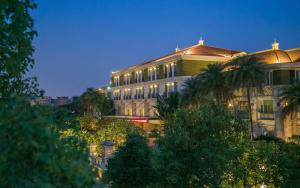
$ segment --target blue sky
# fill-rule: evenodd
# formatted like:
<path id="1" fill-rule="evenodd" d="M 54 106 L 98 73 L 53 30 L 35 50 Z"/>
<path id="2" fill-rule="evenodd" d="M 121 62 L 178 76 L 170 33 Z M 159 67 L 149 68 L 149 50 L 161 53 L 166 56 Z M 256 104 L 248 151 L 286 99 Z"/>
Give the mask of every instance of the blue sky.
<path id="1" fill-rule="evenodd" d="M 111 71 L 118 70 L 128 66 L 146 61 L 174 51 L 177 44 L 181 47 L 185 47 L 195 44 L 202 35 L 206 44 L 219 47 L 245 51 L 256 51 L 270 48 L 275 37 L 279 42 L 282 49 L 300 47 L 300 0 L 187 0 L 49 0 L 37 0 L 38 8 L 32 14 L 35 20 L 35 26 L 39 35 L 34 41 L 36 65 L 32 73 L 38 77 L 41 88 L 46 89 L 46 95 L 54 96 L 72 96 L 79 95 L 88 87 L 97 87 L 107 85 Z"/>

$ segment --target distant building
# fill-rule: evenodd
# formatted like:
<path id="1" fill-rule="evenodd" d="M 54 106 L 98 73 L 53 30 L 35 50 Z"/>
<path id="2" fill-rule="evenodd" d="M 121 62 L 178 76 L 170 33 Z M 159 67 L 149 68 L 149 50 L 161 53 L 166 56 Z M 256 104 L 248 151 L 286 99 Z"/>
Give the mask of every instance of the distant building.
<path id="1" fill-rule="evenodd" d="M 54 104 L 52 102 L 52 97 L 48 96 L 45 96 L 41 97 L 34 97 L 30 99 L 30 101 L 32 105 L 50 105 Z"/>
<path id="2" fill-rule="evenodd" d="M 59 106 L 57 107 L 61 106 L 71 103 L 71 100 L 69 98 L 65 96 L 60 96 L 62 97 L 57 97 L 55 101 L 55 106 Z"/>

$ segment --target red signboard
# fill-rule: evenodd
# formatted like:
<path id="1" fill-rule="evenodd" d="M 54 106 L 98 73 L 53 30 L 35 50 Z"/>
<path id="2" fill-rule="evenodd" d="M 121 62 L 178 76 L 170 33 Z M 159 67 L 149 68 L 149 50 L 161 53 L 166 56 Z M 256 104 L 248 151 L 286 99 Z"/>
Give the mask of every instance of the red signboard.
<path id="1" fill-rule="evenodd" d="M 129 121 L 137 123 L 147 123 L 148 121 L 148 119 L 146 118 L 132 118 L 134 119 L 130 119 Z"/>

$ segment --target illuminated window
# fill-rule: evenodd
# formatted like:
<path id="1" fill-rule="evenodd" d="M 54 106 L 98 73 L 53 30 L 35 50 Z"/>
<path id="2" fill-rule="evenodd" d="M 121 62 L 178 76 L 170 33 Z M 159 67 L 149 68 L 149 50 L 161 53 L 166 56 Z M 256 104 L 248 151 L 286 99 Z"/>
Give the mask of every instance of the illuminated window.
<path id="1" fill-rule="evenodd" d="M 271 72 L 267 72 L 266 85 L 273 85 L 273 71 L 269 71 Z"/>
<path id="2" fill-rule="evenodd" d="M 114 79 L 114 84 L 115 86 L 119 86 L 120 84 L 120 77 L 119 76 L 115 76 Z"/>
<path id="3" fill-rule="evenodd" d="M 144 87 L 137 87 L 135 91 L 135 99 L 143 99 L 144 97 Z"/>
<path id="4" fill-rule="evenodd" d="M 177 73 L 177 67 L 176 63 L 172 63 L 164 65 L 164 77 L 167 78 L 175 77 Z"/>
<path id="5" fill-rule="evenodd" d="M 177 83 L 175 82 L 169 82 L 171 83 L 166 83 L 165 85 L 165 89 L 164 96 L 168 97 L 170 94 L 170 93 L 175 92 L 177 92 Z"/>
<path id="6" fill-rule="evenodd" d="M 141 69 L 140 71 L 136 71 L 135 76 L 136 74 L 136 81 L 135 79 L 136 83 L 144 82 L 142 81 L 144 80 L 143 75 Z"/>
<path id="7" fill-rule="evenodd" d="M 156 67 L 152 67 L 148 68 L 148 81 L 150 81 L 157 80 L 158 70 L 158 68 Z"/>
<path id="8" fill-rule="evenodd" d="M 158 89 L 158 85 L 156 84 L 152 85 L 149 86 L 148 98 L 156 98 L 157 97 L 159 93 Z"/>
<path id="9" fill-rule="evenodd" d="M 132 74 L 128 73 L 124 75 L 124 81 L 125 85 L 129 85 L 131 81 L 131 75 Z"/>
<path id="10" fill-rule="evenodd" d="M 125 88 L 124 93 L 123 99 L 126 100 L 130 100 L 132 96 L 132 94 L 131 90 L 132 92 L 131 88 Z"/>
<path id="11" fill-rule="evenodd" d="M 119 90 L 114 90 L 113 93 L 113 100 L 121 100 L 121 91 Z"/>

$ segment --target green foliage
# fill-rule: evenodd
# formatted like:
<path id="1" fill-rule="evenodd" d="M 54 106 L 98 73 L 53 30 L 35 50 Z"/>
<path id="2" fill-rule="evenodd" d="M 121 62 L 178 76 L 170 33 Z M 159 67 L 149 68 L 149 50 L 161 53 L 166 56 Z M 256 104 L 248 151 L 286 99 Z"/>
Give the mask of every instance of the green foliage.
<path id="1" fill-rule="evenodd" d="M 91 131 L 92 130 L 82 129 L 71 128 L 64 130 L 62 130 L 62 135 L 67 136 L 72 136 L 76 137 L 85 142 L 89 144 L 95 143 L 100 145 L 103 141 L 109 140 L 114 142 L 115 143 L 117 147 L 123 145 L 123 144 L 126 140 L 127 135 L 132 134 L 145 135 L 145 132 L 130 122 L 121 120 L 114 120 L 110 121 L 104 120 L 102 120 L 97 122 L 96 128 Z M 102 148 L 98 148 L 100 152 Z M 82 123 L 81 120 L 80 123 Z M 82 125 L 79 126 L 82 127 Z"/>
<path id="2" fill-rule="evenodd" d="M 106 172 L 105 171 L 105 176 L 111 187 L 116 188 L 137 188 L 146 187 L 155 182 L 155 172 L 152 165 L 153 155 L 152 151 L 149 147 L 145 138 L 141 136 L 137 135 L 129 135 L 124 145 L 119 148 L 115 154 L 113 158 L 109 159 L 108 164 L 108 168 Z"/>
<path id="3" fill-rule="evenodd" d="M 278 153 L 279 149 L 277 142 L 255 141 L 246 139 L 241 142 L 236 146 L 240 148 L 240 155 L 235 159 L 230 161 L 228 167 L 228 171 L 224 174 L 222 183 L 223 187 L 229 187 L 236 187 L 249 186 L 258 187 L 264 183 L 270 187 L 278 187 L 278 186 L 282 180 L 282 177 L 279 172 L 279 166 L 277 161 L 274 155 Z"/>
<path id="4" fill-rule="evenodd" d="M 198 110 L 192 109 L 177 109 L 172 117 L 167 119 L 163 135 L 158 135 L 158 146 L 157 150 L 152 150 L 152 154 L 146 157 L 140 154 L 140 147 L 128 147 L 127 142 L 116 154 L 109 166 L 110 170 L 107 176 L 113 187 L 225 187 L 260 187 L 263 183 L 270 187 L 294 187 L 299 184 L 300 178 L 299 168 L 300 164 L 300 146 L 296 144 L 298 139 L 294 139 L 294 143 L 287 143 L 268 135 L 252 140 L 247 135 L 247 125 L 234 117 L 221 105 L 214 102 L 209 102 L 200 106 Z M 152 176 L 155 180 L 150 181 L 145 173 L 151 171 Z M 143 141 L 136 139 L 134 146 L 141 146 Z M 141 170 L 140 166 L 146 166 L 147 170 L 138 173 L 134 170 Z M 146 161 L 139 162 L 141 158 L 147 158 L 148 164 L 142 165 Z"/>
<path id="5" fill-rule="evenodd" d="M 299 144 L 291 143 L 284 143 L 280 145 L 280 150 L 277 154 L 277 160 L 279 161 L 280 169 L 280 175 L 284 176 L 283 177 L 283 180 L 279 187 L 296 187 L 300 185 L 300 146 Z"/>
<path id="6" fill-rule="evenodd" d="M 183 89 L 181 95 L 180 106 L 191 107 L 197 109 L 200 105 L 200 103 L 204 103 L 212 99 L 218 101 L 219 103 L 223 103 L 233 96 L 233 89 L 227 79 L 227 74 L 224 70 L 224 65 L 217 63 L 213 64 L 209 64 L 206 68 L 202 69 L 200 74 L 186 81 Z"/>
<path id="7" fill-rule="evenodd" d="M 230 178 L 225 179 L 228 184 L 232 187 L 239 185 L 246 179 L 246 184 L 253 187 L 257 187 L 264 183 L 269 187 L 294 187 L 299 184 L 300 178 L 299 168 L 300 164 L 300 146 L 296 144 L 291 143 L 287 143 L 283 141 L 275 140 L 271 141 L 268 139 L 267 141 L 261 140 L 243 142 L 240 146 L 243 152 L 238 159 L 234 161 L 229 169 L 231 170 Z"/>
<path id="8" fill-rule="evenodd" d="M 75 109 L 75 111 L 77 111 L 82 115 L 92 115 L 96 117 L 100 117 L 103 115 L 109 115 L 113 113 L 113 103 L 107 96 L 92 88 L 88 88 L 78 99 L 73 102 L 76 103 L 71 106 L 76 108 L 76 106 L 80 109 Z"/>
<path id="9" fill-rule="evenodd" d="M 182 104 L 190 106 L 196 108 L 198 108 L 201 102 L 204 102 L 213 99 L 221 103 L 223 103 L 233 96 L 233 89 L 227 81 L 226 76 L 228 75 L 224 72 L 224 68 L 222 64 L 216 63 L 214 64 L 209 64 L 206 68 L 202 69 L 200 74 L 190 79 L 185 82 L 185 86 L 182 92 Z"/>
<path id="10" fill-rule="evenodd" d="M 101 126 L 98 124 L 100 124 L 100 120 L 92 115 L 90 114 L 88 114 L 84 116 L 78 118 L 80 123 L 80 126 L 81 130 L 92 131 L 98 131 L 96 130 L 100 127 L 97 126 Z"/>
<path id="11" fill-rule="evenodd" d="M 254 56 L 242 56 L 234 59 L 226 65 L 231 70 L 227 72 L 227 79 L 229 84 L 233 86 L 233 88 L 238 89 L 242 89 L 246 90 L 247 94 L 247 101 L 248 105 L 249 117 L 251 129 L 251 138 L 255 137 L 254 136 L 253 125 L 252 115 L 251 104 L 251 93 L 250 95 L 251 90 L 255 89 L 255 91 L 263 92 L 263 87 L 265 80 L 266 73 L 266 69 L 265 65 L 261 62 L 262 61 Z"/>
<path id="12" fill-rule="evenodd" d="M 221 178 L 226 170 L 228 161 L 234 159 L 238 153 L 236 150 L 235 145 L 245 134 L 245 127 L 237 120 L 224 110 L 222 106 L 214 103 L 210 103 L 202 106 L 197 111 L 181 109 L 175 113 L 175 117 L 167 122 L 164 136 L 160 138 L 159 143 L 160 154 L 159 158 L 160 162 L 159 171 L 159 177 L 161 177 L 162 187 L 203 187 L 208 186 L 210 187 L 219 186 L 221 182 Z"/>
<path id="13" fill-rule="evenodd" d="M 281 94 L 280 99 L 282 110 L 284 116 L 290 115 L 294 116 L 299 111 L 300 107 L 300 83 L 295 83 L 291 85 L 284 88 Z"/>
<path id="14" fill-rule="evenodd" d="M 168 97 L 164 97 L 160 96 L 157 98 L 157 105 L 153 107 L 157 110 L 157 114 L 156 115 L 161 118 L 165 118 L 172 115 L 179 107 L 180 103 L 180 97 L 179 93 L 175 92 L 171 93 L 170 94 Z"/>
<path id="15" fill-rule="evenodd" d="M 233 85 L 234 87 L 238 89 L 242 89 L 254 87 L 258 89 L 258 90 L 262 90 L 262 88 L 264 84 L 266 72 L 266 68 L 264 64 L 261 61 L 261 60 L 253 56 L 243 56 L 234 59 L 226 65 L 232 69 L 228 73 L 228 75 L 229 83 Z"/>
<path id="16" fill-rule="evenodd" d="M 0 97 L 6 97 L 12 94 L 23 95 L 39 95 L 41 94 L 37 87 L 36 77 L 29 77 L 25 78 L 25 74 L 34 66 L 33 53 L 34 49 L 32 45 L 32 40 L 37 34 L 33 27 L 34 27 L 33 20 L 30 15 L 30 11 L 36 8 L 36 4 L 31 0 L 2 0 L 0 4 L 0 38 L 1 42 L 0 49 Z"/>
<path id="17" fill-rule="evenodd" d="M 0 187 L 89 187 L 93 184 L 92 176 L 87 153 L 85 145 L 77 139 L 72 137 L 61 138 L 55 128 L 55 121 L 51 121 L 52 117 L 47 110 L 36 107 L 32 107 L 26 100 L 19 98 L 14 98 L 0 101 L 0 126 L 1 130 L 0 135 Z M 45 111 L 47 112 L 45 116 Z"/>

